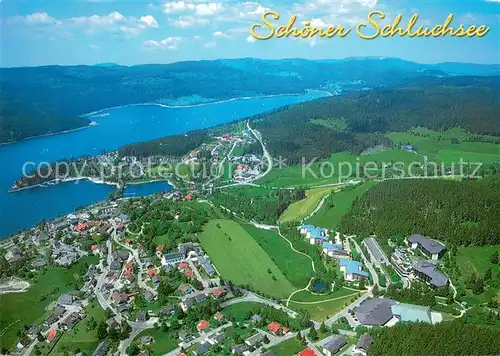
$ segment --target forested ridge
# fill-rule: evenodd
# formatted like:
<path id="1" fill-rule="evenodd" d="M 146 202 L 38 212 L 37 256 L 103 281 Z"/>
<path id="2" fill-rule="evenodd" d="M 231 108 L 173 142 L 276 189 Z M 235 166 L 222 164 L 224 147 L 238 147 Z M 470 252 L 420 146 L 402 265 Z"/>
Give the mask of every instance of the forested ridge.
<path id="1" fill-rule="evenodd" d="M 370 332 L 374 337 L 374 342 L 368 352 L 368 356 L 441 356 L 445 355 L 449 356 L 468 355 L 498 355 L 500 348 L 500 329 L 492 327 L 469 324 L 465 324 L 460 320 L 456 320 L 452 322 L 445 322 L 433 325 L 422 323 L 413 324 L 405 323 L 399 323 L 392 327 L 379 328 Z"/>
<path id="2" fill-rule="evenodd" d="M 500 136 L 500 77 L 450 77 L 448 78 L 426 78 L 408 83 L 401 87 L 395 87 L 320 99 L 295 105 L 269 113 L 258 115 L 253 118 L 257 129 L 261 131 L 271 153 L 275 156 L 287 157 L 289 163 L 299 163 L 303 157 L 308 161 L 314 158 L 327 158 L 332 152 L 347 151 L 358 153 L 369 147 L 379 144 L 388 144 L 389 140 L 382 135 L 391 131 L 404 131 L 417 126 L 439 131 L 460 126 L 470 133 Z"/>
<path id="3" fill-rule="evenodd" d="M 242 96 L 270 94 L 300 93 L 307 89 L 336 90 L 340 87 L 343 92 L 369 87 L 374 88 L 387 85 L 392 85 L 423 76 L 435 77 L 459 73 L 466 74 L 491 75 L 498 72 L 498 66 L 458 64 L 425 65 L 391 58 L 383 60 L 369 58 L 317 61 L 296 59 L 286 60 L 263 60 L 247 58 L 243 59 L 187 62 L 156 65 L 140 65 L 128 67 L 115 65 L 97 66 L 50 66 L 0 69 L 0 84 L 2 88 L 0 112 L 0 142 L 8 142 L 28 137 L 80 127 L 88 124 L 88 120 L 77 116 L 83 114 L 115 106 L 148 102 L 181 103 L 191 100 L 217 100 Z"/>
<path id="4" fill-rule="evenodd" d="M 341 229 L 346 232 L 364 236 L 373 234 L 384 237 L 400 234 L 407 236 L 414 233 L 423 234 L 456 246 L 463 245 L 492 245 L 500 243 L 500 174 L 479 180 L 458 181 L 438 179 L 391 180 L 382 182 L 367 192 L 359 199 L 355 199 L 349 212 L 341 219 Z"/>

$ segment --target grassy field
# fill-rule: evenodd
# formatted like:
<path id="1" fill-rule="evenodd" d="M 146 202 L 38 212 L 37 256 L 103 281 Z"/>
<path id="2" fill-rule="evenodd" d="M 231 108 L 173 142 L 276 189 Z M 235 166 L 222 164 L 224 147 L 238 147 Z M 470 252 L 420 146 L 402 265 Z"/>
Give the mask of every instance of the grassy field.
<path id="1" fill-rule="evenodd" d="M 98 345 L 100 341 L 97 336 L 97 327 L 93 330 L 87 330 L 87 322 L 89 317 L 93 317 L 98 325 L 102 322 L 106 320 L 105 312 L 96 301 L 86 308 L 86 317 L 76 325 L 74 329 L 63 334 L 50 354 L 55 355 L 63 354 L 65 352 L 70 352 L 74 351 L 78 348 L 80 351 L 90 355 Z"/>
<path id="2" fill-rule="evenodd" d="M 285 356 L 296 355 L 301 351 L 307 347 L 302 344 L 295 338 L 297 337 L 294 337 L 270 348 L 268 349 L 274 351 L 277 356 Z"/>
<path id="3" fill-rule="evenodd" d="M 39 274 L 32 283 L 27 292 L 21 293 L 15 293 L 0 295 L 0 329 L 3 333 L 0 338 L 0 346 L 10 349 L 15 345 L 17 338 L 17 331 L 24 325 L 30 325 L 41 322 L 48 313 L 46 307 L 65 293 L 74 290 L 76 285 L 81 286 L 83 274 L 87 271 L 83 268 L 85 263 L 91 263 L 96 264 L 98 259 L 94 256 L 88 256 L 82 258 L 69 269 L 56 267 L 48 267 L 46 271 Z"/>
<path id="4" fill-rule="evenodd" d="M 304 218 L 311 214 L 318 205 L 322 199 L 330 193 L 335 187 L 325 187 L 312 189 L 306 191 L 306 198 L 302 200 L 293 203 L 284 211 L 279 220 L 280 223 L 285 223 L 295 221 L 299 221 Z"/>
<path id="5" fill-rule="evenodd" d="M 292 250 L 289 244 L 274 231 L 259 229 L 252 225 L 248 224 L 241 224 L 244 228 L 264 250 L 285 276 L 295 287 L 302 288 L 307 285 L 311 277 L 313 277 L 314 273 L 312 269 L 311 260 L 305 256 L 297 253 Z"/>
<path id="6" fill-rule="evenodd" d="M 246 320 L 246 314 L 250 311 L 264 307 L 264 305 L 259 303 L 251 302 L 241 302 L 243 303 L 239 303 L 231 305 L 223 309 L 224 316 L 225 315 L 234 317 L 236 321 L 242 321 Z"/>
<path id="7" fill-rule="evenodd" d="M 339 299 L 328 301 L 321 302 L 319 301 L 312 304 L 304 304 L 292 301 L 289 303 L 289 307 L 296 310 L 300 310 L 302 309 L 308 311 L 310 314 L 312 319 L 318 322 L 324 321 L 338 312 L 347 305 L 351 302 L 352 298 L 357 296 L 346 296 Z M 355 293 L 354 291 L 351 292 Z"/>
<path id="8" fill-rule="evenodd" d="M 315 302 L 338 298 L 354 294 L 357 292 L 343 287 L 337 291 L 322 295 L 317 295 L 307 291 L 301 291 L 297 293 L 292 297 L 291 301 L 302 302 Z"/>
<path id="9" fill-rule="evenodd" d="M 243 227 L 237 223 L 231 220 L 213 220 L 208 223 L 199 237 L 201 243 L 204 249 L 209 255 L 221 275 L 226 281 L 231 280 L 234 284 L 241 285 L 248 285 L 257 290 L 263 293 L 277 297 L 285 297 L 292 293 L 295 289 L 293 285 L 289 282 L 278 267 Z"/>
<path id="10" fill-rule="evenodd" d="M 344 215 L 348 212 L 354 199 L 363 195 L 367 191 L 377 184 L 375 181 L 369 181 L 357 186 L 353 189 L 332 193 L 333 206 L 329 206 L 325 203 L 319 211 L 306 221 L 306 223 L 329 229 L 335 229 Z"/>
<path id="11" fill-rule="evenodd" d="M 175 336 L 168 332 L 164 332 L 160 329 L 161 330 L 152 329 L 148 329 L 141 332 L 134 340 L 134 342 L 140 345 L 140 338 L 144 336 L 149 336 L 153 337 L 154 341 L 153 343 L 147 346 L 147 348 L 150 352 L 148 354 L 152 356 L 163 355 L 168 352 L 177 348 L 178 346 L 178 340 Z"/>

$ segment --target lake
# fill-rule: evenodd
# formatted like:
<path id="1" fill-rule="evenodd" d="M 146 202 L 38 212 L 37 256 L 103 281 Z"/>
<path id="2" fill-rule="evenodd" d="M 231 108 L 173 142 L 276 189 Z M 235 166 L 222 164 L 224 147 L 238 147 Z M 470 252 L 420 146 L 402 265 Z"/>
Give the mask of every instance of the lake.
<path id="1" fill-rule="evenodd" d="M 166 107 L 155 105 L 138 105 L 104 110 L 89 118 L 98 125 L 62 134 L 40 137 L 0 146 L 0 160 L 3 171 L 0 177 L 0 237 L 4 237 L 22 229 L 31 227 L 43 219 L 52 219 L 71 212 L 76 208 L 104 199 L 115 189 L 113 186 L 98 184 L 85 180 L 74 182 L 67 182 L 43 188 L 35 188 L 13 193 L 7 193 L 14 181 L 22 175 L 22 167 L 27 162 L 51 162 L 64 158 L 77 157 L 83 155 L 98 155 L 104 150 L 113 150 L 129 143 L 145 141 L 170 135 L 184 133 L 191 130 L 205 128 L 234 121 L 266 111 L 287 105 L 311 100 L 326 96 L 324 92 L 310 91 L 302 95 L 289 95 L 240 99 L 186 107 Z M 147 195 L 172 189 L 166 182 L 155 182 L 142 185 L 130 185 L 125 192 L 125 196 L 134 196 Z"/>

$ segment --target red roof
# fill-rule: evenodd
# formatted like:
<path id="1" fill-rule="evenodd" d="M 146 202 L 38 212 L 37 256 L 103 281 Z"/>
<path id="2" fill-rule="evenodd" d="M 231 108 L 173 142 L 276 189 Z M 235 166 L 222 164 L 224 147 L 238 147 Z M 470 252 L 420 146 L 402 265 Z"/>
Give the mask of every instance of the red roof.
<path id="1" fill-rule="evenodd" d="M 180 270 L 184 270 L 189 269 L 189 265 L 187 263 L 183 262 L 178 264 L 178 269 Z"/>
<path id="2" fill-rule="evenodd" d="M 47 339 L 49 342 L 53 341 L 56 336 L 57 332 L 57 330 L 55 329 L 50 329 L 48 333 L 48 335 Z"/>
<path id="3" fill-rule="evenodd" d="M 224 294 L 225 293 L 224 290 L 223 290 L 219 288 L 218 288 L 214 290 L 213 289 L 212 294 L 216 297 L 218 297 Z"/>
<path id="4" fill-rule="evenodd" d="M 186 269 L 184 273 L 185 276 L 191 279 L 194 279 L 195 277 L 195 276 L 192 270 L 188 269 Z"/>
<path id="5" fill-rule="evenodd" d="M 276 322 L 272 322 L 272 323 L 268 325 L 268 329 L 274 333 L 276 334 L 279 330 L 281 326 L 280 324 Z"/>
<path id="6" fill-rule="evenodd" d="M 131 263 L 126 263 L 125 265 L 125 269 L 128 270 L 132 270 L 133 268 L 133 264 Z"/>
<path id="7" fill-rule="evenodd" d="M 285 334 L 290 330 L 286 327 L 283 327 L 282 330 L 283 334 Z"/>
<path id="8" fill-rule="evenodd" d="M 299 354 L 299 356 L 314 356 L 317 354 L 313 351 L 315 350 L 309 349 L 306 349 L 302 350 Z"/>
<path id="9" fill-rule="evenodd" d="M 159 245 L 156 247 L 156 251 L 161 252 L 165 251 L 164 250 L 164 245 Z"/>
<path id="10" fill-rule="evenodd" d="M 188 200 L 192 200 L 192 195 L 189 194 L 185 196 L 185 199 Z"/>
<path id="11" fill-rule="evenodd" d="M 150 278 L 151 277 L 155 276 L 157 274 L 157 270 L 154 268 L 153 268 L 149 270 L 148 269 L 147 274 Z"/>
<path id="12" fill-rule="evenodd" d="M 91 246 L 91 250 L 94 250 L 98 248 L 98 246 L 94 244 L 94 245 Z"/>
<path id="13" fill-rule="evenodd" d="M 81 223 L 78 223 L 74 228 L 77 232 L 81 232 L 86 230 L 89 227 L 87 223 L 85 222 Z"/>
<path id="14" fill-rule="evenodd" d="M 210 325 L 207 321 L 203 320 L 201 320 L 197 326 L 197 330 L 200 331 L 202 331 L 209 327 Z"/>
<path id="15" fill-rule="evenodd" d="M 117 228 L 119 229 L 123 229 L 124 228 L 124 224 L 123 223 L 119 223 L 118 225 L 117 223 Z"/>

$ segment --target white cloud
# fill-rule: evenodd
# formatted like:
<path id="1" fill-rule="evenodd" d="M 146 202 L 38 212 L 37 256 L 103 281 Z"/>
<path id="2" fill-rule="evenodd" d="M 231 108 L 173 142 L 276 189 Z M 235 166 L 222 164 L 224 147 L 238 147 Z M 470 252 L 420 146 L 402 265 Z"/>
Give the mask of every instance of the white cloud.
<path id="1" fill-rule="evenodd" d="M 500 0 L 484 0 L 487 2 L 496 3 L 500 3 Z"/>
<path id="2" fill-rule="evenodd" d="M 204 3 L 196 5 L 196 11 L 195 9 L 196 14 L 203 16 L 206 16 L 213 15 L 223 10 L 224 6 L 220 3 Z"/>
<path id="3" fill-rule="evenodd" d="M 169 24 L 177 28 L 185 29 L 186 28 L 192 27 L 198 25 L 206 25 L 210 22 L 208 20 L 204 19 L 197 18 L 193 16 L 181 16 L 175 19 L 168 19 Z"/>
<path id="4" fill-rule="evenodd" d="M 46 24 L 55 23 L 57 22 L 54 18 L 50 16 L 45 12 L 38 12 L 36 13 L 30 14 L 25 16 L 24 19 L 27 24 Z"/>
<path id="5" fill-rule="evenodd" d="M 206 48 L 211 48 L 216 46 L 216 42 L 212 41 L 211 42 L 205 43 L 204 46 Z"/>
<path id="6" fill-rule="evenodd" d="M 260 15 L 271 9 L 264 7 L 259 4 L 257 4 L 257 8 L 253 11 L 248 12 L 249 15 Z"/>
<path id="7" fill-rule="evenodd" d="M 221 31 L 217 31 L 213 33 L 213 36 L 216 37 L 220 38 L 231 39 L 232 37 Z"/>
<path id="8" fill-rule="evenodd" d="M 320 18 L 314 18 L 309 21 L 305 21 L 301 23 L 305 25 L 306 22 L 309 22 L 311 27 L 318 28 L 325 28 L 329 26 L 329 25 Z"/>
<path id="9" fill-rule="evenodd" d="M 102 48 L 98 45 L 93 44 L 89 44 L 88 47 L 94 50 L 98 50 Z"/>
<path id="10" fill-rule="evenodd" d="M 182 37 L 168 37 L 160 41 L 149 40 L 145 41 L 144 41 L 143 45 L 147 48 L 152 49 L 160 49 L 175 50 L 179 47 L 178 46 L 182 41 Z"/>
<path id="11" fill-rule="evenodd" d="M 158 28 L 159 26 L 159 25 L 156 19 L 151 15 L 145 15 L 147 16 L 142 16 L 140 19 L 140 21 L 146 25 L 147 27 L 154 28 Z"/>
<path id="12" fill-rule="evenodd" d="M 256 39 L 252 36 L 248 36 L 246 39 L 247 42 L 251 43 L 255 43 L 256 41 Z"/>
<path id="13" fill-rule="evenodd" d="M 174 1 L 172 2 L 168 2 L 164 4 L 163 11 L 166 14 L 186 13 L 188 12 L 193 13 L 197 15 L 204 16 L 208 16 L 216 14 L 224 9 L 223 5 L 220 3 L 195 3 L 191 1 Z"/>

